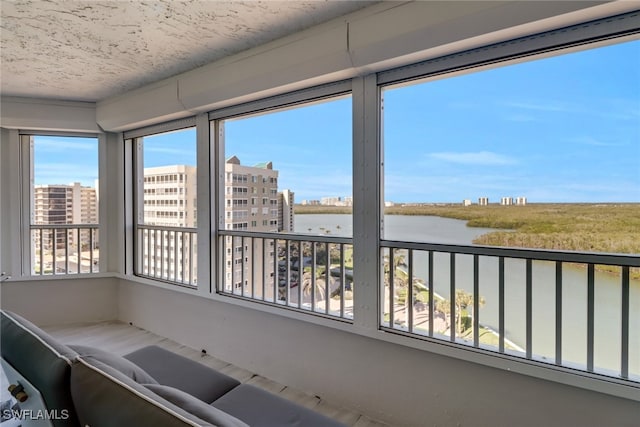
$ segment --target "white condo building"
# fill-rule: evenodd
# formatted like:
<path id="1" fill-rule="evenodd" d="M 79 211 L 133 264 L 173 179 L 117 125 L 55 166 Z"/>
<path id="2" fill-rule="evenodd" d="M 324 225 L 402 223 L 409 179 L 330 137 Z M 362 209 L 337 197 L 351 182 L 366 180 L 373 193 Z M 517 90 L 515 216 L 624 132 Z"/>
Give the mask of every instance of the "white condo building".
<path id="1" fill-rule="evenodd" d="M 144 224 L 149 225 L 156 225 L 174 227 L 193 227 L 197 226 L 196 193 L 196 167 L 185 165 L 172 165 L 168 166 L 144 168 Z"/>
<path id="2" fill-rule="evenodd" d="M 98 224 L 98 207 L 96 189 L 92 187 L 84 186 L 76 182 L 68 185 L 35 185 L 33 189 L 33 202 L 31 223 L 35 225 L 64 224 Z M 66 244 L 74 245 L 78 240 L 78 234 L 69 230 L 66 238 L 64 233 L 56 233 L 57 249 L 64 248 Z M 52 247 L 53 236 L 51 230 L 43 230 L 42 243 L 44 250 Z M 35 229 L 33 242 L 40 242 L 40 230 Z M 81 234 L 80 241 L 84 243 L 89 240 L 88 235 Z"/>
<path id="3" fill-rule="evenodd" d="M 278 218 L 279 224 L 278 231 L 293 232 L 294 230 L 294 221 L 295 217 L 294 212 L 294 193 L 290 190 L 286 189 L 278 193 Z"/>
<path id="4" fill-rule="evenodd" d="M 197 251 L 195 227 L 197 223 L 196 167 L 187 165 L 170 165 L 144 169 L 144 196 L 143 200 L 144 226 L 156 226 L 154 230 L 142 230 L 139 236 L 143 244 L 139 246 L 148 252 L 146 256 L 141 257 L 141 271 L 145 274 L 161 277 L 168 280 L 194 280 L 197 275 Z"/>
<path id="5" fill-rule="evenodd" d="M 242 165 L 238 157 L 232 156 L 225 162 L 225 179 L 224 228 L 228 230 L 244 230 L 258 232 L 279 232 L 278 218 L 279 214 L 278 199 L 278 171 L 273 169 L 272 162 L 261 163 L 254 166 Z M 264 271 L 266 276 L 273 278 L 273 241 L 268 241 L 266 247 L 258 244 L 258 240 L 252 241 L 256 245 L 252 252 L 248 246 L 249 242 L 240 242 L 238 238 L 227 237 L 225 248 L 225 287 L 229 290 L 241 290 L 243 282 L 245 287 L 250 284 L 251 273 Z M 273 289 L 273 279 L 264 281 L 267 289 Z M 267 247 L 267 253 L 263 253 L 262 249 Z M 242 271 L 243 258 L 245 267 Z"/>
<path id="6" fill-rule="evenodd" d="M 501 200 L 501 205 L 506 206 L 513 205 L 513 198 L 511 197 L 502 197 Z"/>

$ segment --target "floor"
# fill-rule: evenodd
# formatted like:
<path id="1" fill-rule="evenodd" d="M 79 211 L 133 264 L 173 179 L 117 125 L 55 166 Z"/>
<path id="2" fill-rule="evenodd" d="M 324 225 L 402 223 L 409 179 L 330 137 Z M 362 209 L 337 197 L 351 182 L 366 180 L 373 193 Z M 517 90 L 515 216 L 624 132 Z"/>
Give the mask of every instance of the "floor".
<path id="1" fill-rule="evenodd" d="M 154 344 L 197 361 L 237 379 L 238 381 L 259 387 L 318 412 L 352 427 L 384 427 L 389 425 L 371 419 L 354 411 L 330 403 L 317 396 L 310 395 L 278 383 L 218 359 L 208 354 L 203 355 L 200 351 L 177 343 L 171 340 L 134 326 L 117 322 L 105 322 L 94 324 L 70 325 L 42 328 L 61 341 L 68 344 L 77 344 L 93 346 L 121 355 L 129 353 L 143 347 Z"/>

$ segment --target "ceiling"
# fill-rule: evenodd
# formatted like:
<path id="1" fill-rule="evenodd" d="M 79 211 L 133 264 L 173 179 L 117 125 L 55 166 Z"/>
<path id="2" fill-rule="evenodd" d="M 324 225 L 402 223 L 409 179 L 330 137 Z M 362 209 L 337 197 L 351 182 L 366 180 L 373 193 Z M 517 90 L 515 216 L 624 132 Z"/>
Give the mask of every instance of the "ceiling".
<path id="1" fill-rule="evenodd" d="M 141 0 L 84 1 L 76 0 L 19 0 L 0 2 L 1 13 L 0 22 L 1 95 L 87 101 L 96 101 L 134 89 L 271 41 L 368 6 L 376 1 L 297 0 L 293 1 Z"/>

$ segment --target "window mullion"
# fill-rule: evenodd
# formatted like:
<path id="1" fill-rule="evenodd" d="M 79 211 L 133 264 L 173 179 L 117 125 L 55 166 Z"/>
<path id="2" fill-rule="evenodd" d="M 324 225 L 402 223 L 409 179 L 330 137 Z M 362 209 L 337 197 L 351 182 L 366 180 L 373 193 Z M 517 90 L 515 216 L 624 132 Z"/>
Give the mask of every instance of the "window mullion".
<path id="1" fill-rule="evenodd" d="M 382 183 L 381 156 L 382 150 L 380 132 L 380 98 L 375 75 L 355 78 L 353 83 L 353 236 L 354 258 L 354 324 L 358 327 L 371 330 L 378 330 L 380 300 L 379 273 L 380 260 L 379 243 L 382 233 Z"/>

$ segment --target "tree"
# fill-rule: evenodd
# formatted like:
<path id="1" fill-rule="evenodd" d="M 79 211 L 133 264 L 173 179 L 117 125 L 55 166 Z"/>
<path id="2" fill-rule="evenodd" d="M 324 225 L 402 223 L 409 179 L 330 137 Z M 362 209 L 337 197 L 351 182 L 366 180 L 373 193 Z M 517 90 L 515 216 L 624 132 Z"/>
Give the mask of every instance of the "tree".
<path id="1" fill-rule="evenodd" d="M 456 329 L 456 333 L 459 335 L 464 332 L 464 324 L 462 320 L 462 310 L 474 305 L 474 295 L 461 289 L 457 289 L 455 293 L 455 299 L 454 303 L 455 307 L 455 312 L 453 316 L 454 325 Z M 437 299 L 435 302 L 435 310 L 441 312 L 446 316 L 451 314 L 451 305 L 450 300 L 444 299 Z M 483 306 L 485 302 L 484 298 L 480 295 L 479 300 L 479 306 Z M 471 324 L 473 324 L 473 316 L 476 313 L 472 313 L 468 316 L 471 318 Z"/>

